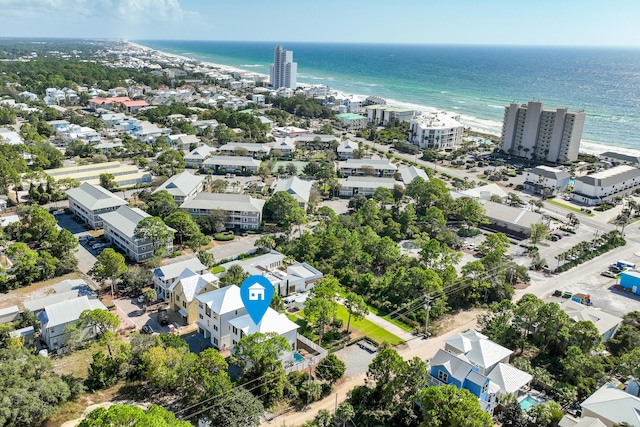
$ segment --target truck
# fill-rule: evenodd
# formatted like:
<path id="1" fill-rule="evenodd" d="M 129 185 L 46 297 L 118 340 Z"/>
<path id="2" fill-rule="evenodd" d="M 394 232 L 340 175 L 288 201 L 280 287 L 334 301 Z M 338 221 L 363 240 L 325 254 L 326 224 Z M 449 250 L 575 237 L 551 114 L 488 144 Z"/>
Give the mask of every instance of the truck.
<path id="1" fill-rule="evenodd" d="M 630 269 L 634 269 L 636 268 L 636 264 L 635 263 L 621 260 L 622 261 L 617 261 L 616 266 L 621 270 Z"/>

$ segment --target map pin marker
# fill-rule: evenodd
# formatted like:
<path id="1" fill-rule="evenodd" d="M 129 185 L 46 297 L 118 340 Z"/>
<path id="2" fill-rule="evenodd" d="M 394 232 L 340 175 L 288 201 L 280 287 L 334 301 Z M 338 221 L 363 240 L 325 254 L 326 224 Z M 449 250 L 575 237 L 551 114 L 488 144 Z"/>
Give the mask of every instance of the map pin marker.
<path id="1" fill-rule="evenodd" d="M 274 291 L 273 287 L 270 281 L 263 276 L 257 275 L 253 275 L 244 280 L 240 288 L 241 298 L 248 313 L 255 324 L 258 325 L 269 307 L 271 301 L 273 297 Z"/>

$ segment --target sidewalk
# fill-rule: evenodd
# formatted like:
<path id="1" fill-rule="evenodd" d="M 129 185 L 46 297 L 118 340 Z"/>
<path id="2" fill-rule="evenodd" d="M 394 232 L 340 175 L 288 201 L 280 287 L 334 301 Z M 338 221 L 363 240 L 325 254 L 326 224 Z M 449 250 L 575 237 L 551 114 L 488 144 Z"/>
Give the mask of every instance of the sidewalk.
<path id="1" fill-rule="evenodd" d="M 368 313 L 365 318 L 375 324 L 400 338 L 404 341 L 408 341 L 416 337 L 404 330 L 379 316 L 372 313 Z"/>

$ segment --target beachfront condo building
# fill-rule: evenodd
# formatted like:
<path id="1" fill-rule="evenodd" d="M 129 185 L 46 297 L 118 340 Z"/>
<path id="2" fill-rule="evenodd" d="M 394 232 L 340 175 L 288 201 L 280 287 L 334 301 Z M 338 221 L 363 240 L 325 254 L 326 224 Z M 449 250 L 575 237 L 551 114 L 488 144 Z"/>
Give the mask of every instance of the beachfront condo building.
<path id="1" fill-rule="evenodd" d="M 270 68 L 270 84 L 274 89 L 287 88 L 295 90 L 297 86 L 297 63 L 293 61 L 293 51 L 286 50 L 281 46 L 279 45 L 274 48 L 274 61 Z"/>
<path id="2" fill-rule="evenodd" d="M 501 141 L 501 147 L 504 152 L 512 155 L 529 159 L 546 161 L 554 163 L 563 163 L 577 160 L 586 114 L 582 111 L 570 111 L 566 109 L 545 109 L 541 102 L 532 101 L 526 104 L 511 103 L 505 110 Z"/>
<path id="3" fill-rule="evenodd" d="M 436 112 L 434 113 L 424 113 L 418 116 L 413 117 L 410 122 L 409 142 L 423 149 L 434 149 L 439 150 L 449 148 L 454 148 L 462 143 L 463 126 L 459 121 L 460 115 L 443 112 Z"/>

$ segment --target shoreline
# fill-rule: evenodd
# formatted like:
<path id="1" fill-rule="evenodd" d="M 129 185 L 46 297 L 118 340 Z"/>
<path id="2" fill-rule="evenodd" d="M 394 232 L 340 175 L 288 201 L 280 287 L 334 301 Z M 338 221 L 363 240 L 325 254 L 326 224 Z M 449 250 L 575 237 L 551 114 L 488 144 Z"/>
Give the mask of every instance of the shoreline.
<path id="1" fill-rule="evenodd" d="M 420 112 L 431 112 L 446 111 L 460 115 L 460 122 L 472 131 L 500 137 L 500 133 L 498 129 L 502 127 L 502 123 L 497 122 L 493 120 L 475 117 L 457 109 L 451 110 L 445 110 L 440 108 L 412 103 L 388 98 L 384 98 L 390 106 L 402 108 L 410 108 Z M 211 68 L 229 72 L 237 72 L 252 73 L 256 75 L 269 77 L 268 75 L 250 70 L 222 64 L 210 62 L 187 56 L 163 51 L 127 40 L 123 40 L 124 43 L 141 50 L 151 52 L 156 52 L 161 55 L 171 59 L 176 59 L 186 61 L 196 61 L 206 66 Z M 579 152 L 588 154 L 597 155 L 607 151 L 612 151 L 617 153 L 640 157 L 640 149 L 636 149 L 598 143 L 583 139 L 582 138 Z M 337 89 L 331 88 L 331 86 L 327 85 L 331 90 L 347 95 L 347 92 Z M 313 86 L 313 84 L 309 83 L 299 82 L 299 86 Z M 350 93 L 350 95 L 366 97 L 368 95 Z"/>

